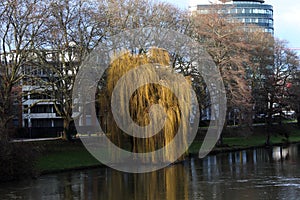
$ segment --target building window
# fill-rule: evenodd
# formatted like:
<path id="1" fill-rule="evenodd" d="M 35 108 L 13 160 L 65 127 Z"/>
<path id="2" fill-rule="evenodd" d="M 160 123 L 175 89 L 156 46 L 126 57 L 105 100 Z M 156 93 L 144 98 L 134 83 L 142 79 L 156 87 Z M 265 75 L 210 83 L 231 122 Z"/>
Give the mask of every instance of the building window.
<path id="1" fill-rule="evenodd" d="M 13 119 L 13 126 L 17 127 L 18 125 L 19 127 L 19 120 L 17 119 Z"/>
<path id="2" fill-rule="evenodd" d="M 269 9 L 267 11 L 266 9 L 266 14 L 268 14 L 273 15 L 273 11 Z"/>
<path id="3" fill-rule="evenodd" d="M 53 113 L 53 106 L 51 105 L 37 105 L 31 108 L 31 113 Z"/>
<path id="4" fill-rule="evenodd" d="M 237 13 L 243 13 L 243 9 L 238 8 L 237 11 Z"/>
<path id="5" fill-rule="evenodd" d="M 250 12 L 251 9 L 246 8 L 245 11 L 245 13 L 249 14 L 251 11 Z"/>
<path id="6" fill-rule="evenodd" d="M 50 119 L 32 119 L 32 127 L 52 127 L 52 120 Z"/>
<path id="7" fill-rule="evenodd" d="M 49 99 L 47 94 L 35 93 L 34 93 L 30 95 L 30 99 L 40 100 L 45 99 Z"/>
<path id="8" fill-rule="evenodd" d="M 61 119 L 54 119 L 54 127 L 63 127 L 63 120 Z"/>
<path id="9" fill-rule="evenodd" d="M 207 10 L 199 10 L 199 13 L 202 14 L 208 14 L 210 12 Z"/>
<path id="10" fill-rule="evenodd" d="M 269 25 L 273 25 L 273 20 L 269 19 Z"/>
<path id="11" fill-rule="evenodd" d="M 28 126 L 29 122 L 28 124 L 28 119 L 24 119 L 24 127 L 30 127 Z"/>

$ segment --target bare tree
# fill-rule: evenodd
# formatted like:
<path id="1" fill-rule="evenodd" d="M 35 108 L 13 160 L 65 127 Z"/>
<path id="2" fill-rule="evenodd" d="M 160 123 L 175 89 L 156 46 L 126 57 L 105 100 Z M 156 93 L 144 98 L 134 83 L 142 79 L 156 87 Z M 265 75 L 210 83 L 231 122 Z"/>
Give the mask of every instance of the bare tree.
<path id="1" fill-rule="evenodd" d="M 75 79 L 81 63 L 88 54 L 91 51 L 102 41 L 104 40 L 107 32 L 108 22 L 106 14 L 107 14 L 107 10 L 103 9 L 102 5 L 96 2 L 87 0 L 65 0 L 63 1 L 49 2 L 48 7 L 49 16 L 46 20 L 45 26 L 48 31 L 39 39 L 44 41 L 44 45 L 42 50 L 40 49 L 35 53 L 39 54 L 39 62 L 35 64 L 43 68 L 44 68 L 47 73 L 47 79 L 40 80 L 39 83 L 42 88 L 44 93 L 48 95 L 47 100 L 52 102 L 57 113 L 63 120 L 63 139 L 70 139 L 71 130 L 70 129 L 70 124 L 73 120 L 72 117 L 72 92 Z"/>
<path id="2" fill-rule="evenodd" d="M 41 1 L 35 0 L 21 0 L 5 1 L 7 0 L 0 2 L 0 18 L 2 23 L 0 27 L 0 31 L 1 45 L 0 49 L 1 55 L 0 88 L 0 132 L 1 130 L 0 139 L 7 139 L 7 130 L 9 122 L 13 117 L 12 110 L 12 92 L 14 88 L 19 87 L 23 78 L 22 69 L 25 65 L 29 65 L 32 61 L 33 57 L 33 50 L 37 48 L 40 44 L 35 41 L 36 37 L 44 31 L 42 27 L 44 22 L 42 17 L 45 10 L 45 5 Z"/>
<path id="3" fill-rule="evenodd" d="M 166 28 L 176 30 L 182 32 L 187 32 L 187 12 L 183 11 L 171 4 L 163 2 L 158 2 L 150 0 L 108 0 L 104 1 L 107 7 L 107 14 L 111 30 L 111 34 L 116 34 L 121 31 L 151 26 L 155 27 Z"/>

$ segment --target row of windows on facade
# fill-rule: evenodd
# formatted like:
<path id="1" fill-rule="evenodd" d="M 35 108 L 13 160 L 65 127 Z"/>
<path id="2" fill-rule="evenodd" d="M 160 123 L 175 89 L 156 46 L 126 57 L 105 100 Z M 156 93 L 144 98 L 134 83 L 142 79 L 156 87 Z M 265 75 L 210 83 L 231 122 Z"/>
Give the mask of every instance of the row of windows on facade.
<path id="1" fill-rule="evenodd" d="M 41 51 L 42 53 L 42 58 L 44 58 L 47 62 L 54 63 L 58 63 L 65 59 L 66 62 L 73 61 L 78 61 L 78 54 L 75 48 L 72 47 L 67 50 L 58 52 L 58 51 L 49 52 L 45 52 Z M 12 52 L 4 54 L 0 54 L 0 61 L 2 65 L 6 64 L 5 61 L 9 62 L 8 63 L 8 64 L 13 63 L 14 58 L 15 54 L 15 51 L 12 51 Z M 32 59 L 37 58 L 39 57 L 34 53 L 28 53 L 27 56 L 28 57 Z"/>
<path id="2" fill-rule="evenodd" d="M 55 76 L 54 72 L 52 70 L 48 68 L 47 70 L 47 68 L 36 65 L 27 65 L 22 67 L 22 73 L 25 75 L 29 75 L 33 76 L 33 75 L 42 77 L 45 76 Z M 63 67 L 63 65 L 61 64 L 54 65 L 58 68 L 62 69 Z M 70 63 L 67 63 L 64 65 L 68 67 L 69 66 L 68 64 Z"/>
<path id="3" fill-rule="evenodd" d="M 274 28 L 272 27 L 265 27 L 267 26 L 261 27 L 262 26 L 254 27 L 245 25 L 243 28 L 244 31 L 247 32 L 255 32 L 259 30 L 260 31 L 262 31 L 266 33 L 271 33 L 273 36 L 274 32 Z M 260 23 L 259 25 L 261 25 Z"/>
<path id="4" fill-rule="evenodd" d="M 61 119 L 49 119 L 42 118 L 38 119 L 33 119 L 29 120 L 31 121 L 31 127 L 62 127 L 63 125 L 63 120 Z M 29 121 L 28 119 L 24 119 L 24 127 L 29 127 Z"/>
<path id="5" fill-rule="evenodd" d="M 273 21 L 272 19 L 260 18 L 238 18 L 241 22 L 246 23 L 256 23 L 267 24 L 267 25 L 272 27 L 273 25 Z"/>
<path id="6" fill-rule="evenodd" d="M 269 28 L 265 28 L 265 31 L 263 31 L 269 33 L 274 34 L 274 30 Z"/>
<path id="7" fill-rule="evenodd" d="M 272 33 L 273 35 L 274 31 L 273 27 L 261 26 L 253 27 L 255 26 L 247 26 L 247 24 L 243 27 L 242 27 L 245 32 L 255 32 L 259 30 L 264 32 L 267 33 Z"/>
<path id="8" fill-rule="evenodd" d="M 47 70 L 38 66 L 34 66 L 30 65 L 31 66 L 23 66 L 22 69 L 22 73 L 25 75 L 37 75 L 41 76 L 45 75 L 49 75 L 49 70 Z"/>
<path id="9" fill-rule="evenodd" d="M 262 3 L 261 2 L 253 1 L 235 1 L 232 3 L 237 4 L 252 4 L 261 5 Z"/>
<path id="10" fill-rule="evenodd" d="M 236 14 L 264 14 L 272 16 L 273 14 L 273 10 L 269 9 L 250 8 L 233 8 L 231 9 L 226 9 L 219 11 L 219 13 Z M 201 14 L 206 14 L 210 13 L 210 10 L 206 8 L 199 8 L 198 11 Z"/>
<path id="11" fill-rule="evenodd" d="M 48 105 L 36 105 L 32 107 L 29 109 L 27 105 L 24 105 L 23 109 L 23 113 L 25 114 L 32 113 L 56 113 L 55 110 L 54 105 L 49 104 L 51 105 L 46 104 Z"/>
<path id="12" fill-rule="evenodd" d="M 32 94 L 28 94 L 23 96 L 24 101 L 25 100 L 30 100 L 28 99 L 35 100 L 43 100 L 52 99 L 50 98 L 54 95 L 49 94 L 51 93 L 47 94 L 34 93 Z"/>

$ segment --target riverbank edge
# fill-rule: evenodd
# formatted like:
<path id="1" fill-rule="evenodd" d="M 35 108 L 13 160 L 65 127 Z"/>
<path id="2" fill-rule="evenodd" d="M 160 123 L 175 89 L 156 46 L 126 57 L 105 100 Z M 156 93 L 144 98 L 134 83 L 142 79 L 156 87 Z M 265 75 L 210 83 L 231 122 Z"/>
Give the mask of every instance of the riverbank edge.
<path id="1" fill-rule="evenodd" d="M 285 142 L 275 143 L 271 145 L 267 145 L 263 144 L 264 145 L 258 145 L 243 147 L 239 146 L 235 147 L 216 147 L 205 156 L 215 155 L 223 153 L 235 152 L 240 151 L 253 149 L 260 148 L 264 148 L 266 149 L 271 148 L 275 146 L 287 146 L 296 144 L 300 144 L 300 140 L 296 142 Z M 38 175 L 40 176 L 45 175 L 60 173 L 71 172 L 76 171 L 93 169 L 104 168 L 110 168 L 104 164 L 100 163 L 100 160 L 98 165 L 91 165 L 76 167 L 60 169 L 52 170 L 43 170 L 39 171 Z M 200 159 L 203 159 L 198 157 L 198 153 L 189 153 L 187 158 L 183 160 L 196 157 Z M 182 161 L 178 162 L 175 162 L 170 165 L 181 163 Z"/>

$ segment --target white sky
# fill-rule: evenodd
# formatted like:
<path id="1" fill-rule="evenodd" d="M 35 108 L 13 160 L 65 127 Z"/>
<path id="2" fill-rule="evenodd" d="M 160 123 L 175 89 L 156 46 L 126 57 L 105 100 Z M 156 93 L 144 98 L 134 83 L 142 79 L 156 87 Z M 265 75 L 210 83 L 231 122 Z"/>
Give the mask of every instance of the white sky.
<path id="1" fill-rule="evenodd" d="M 265 4 L 269 4 L 273 6 L 274 12 L 274 25 L 275 37 L 289 41 L 289 47 L 295 47 L 300 48 L 300 0 L 265 0 Z M 168 2 L 183 8 L 188 8 L 189 5 L 205 4 L 209 4 L 209 0 L 165 0 L 163 1 Z M 210 0 L 213 2 L 216 0 Z"/>

